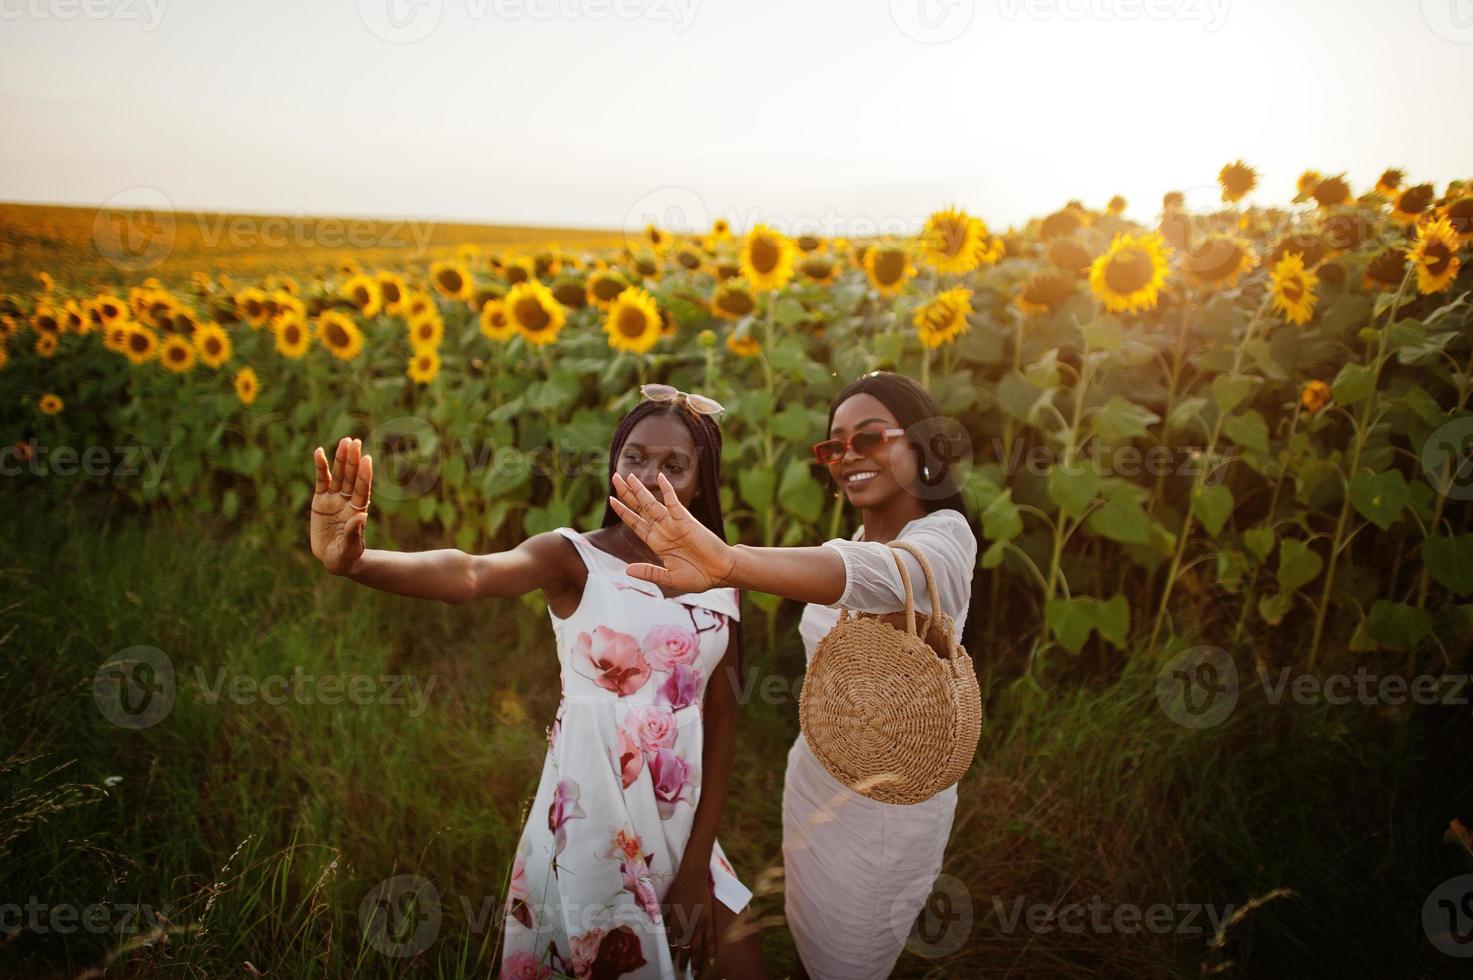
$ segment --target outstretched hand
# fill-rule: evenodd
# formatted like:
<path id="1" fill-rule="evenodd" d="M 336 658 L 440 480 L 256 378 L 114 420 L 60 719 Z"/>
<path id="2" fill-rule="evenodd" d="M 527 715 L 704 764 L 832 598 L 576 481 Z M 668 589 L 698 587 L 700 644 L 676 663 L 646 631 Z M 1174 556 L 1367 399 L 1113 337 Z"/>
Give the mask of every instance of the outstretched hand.
<path id="1" fill-rule="evenodd" d="M 344 575 L 351 571 L 363 553 L 365 546 L 365 533 L 372 482 L 372 457 L 361 453 L 361 440 L 345 437 L 339 442 L 331 470 L 323 448 L 319 446 L 314 453 L 316 480 L 311 504 L 310 537 L 312 552 L 331 574 Z"/>
<path id="2" fill-rule="evenodd" d="M 672 593 L 705 591 L 728 583 L 736 562 L 736 551 L 692 515 L 679 500 L 673 488 L 662 472 L 657 477 L 663 501 L 659 500 L 639 482 L 626 480 L 616 472 L 612 478 L 616 495 L 609 498 L 613 510 L 663 562 L 663 566 L 647 563 L 630 563 L 626 569 L 632 577 L 651 582 Z"/>

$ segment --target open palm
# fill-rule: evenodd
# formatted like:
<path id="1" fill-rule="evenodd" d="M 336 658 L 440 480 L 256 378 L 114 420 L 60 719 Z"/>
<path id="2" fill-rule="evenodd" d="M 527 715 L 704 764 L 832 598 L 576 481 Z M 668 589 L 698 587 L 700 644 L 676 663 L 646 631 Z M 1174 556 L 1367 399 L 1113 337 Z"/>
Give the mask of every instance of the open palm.
<path id="1" fill-rule="evenodd" d="M 311 504 L 310 537 L 312 552 L 332 574 L 341 575 L 349 573 L 364 552 L 367 511 L 372 485 L 372 457 L 361 453 L 361 441 L 344 437 L 338 445 L 331 470 L 323 449 L 319 445 L 314 454 L 316 480 Z"/>
<path id="2" fill-rule="evenodd" d="M 724 584 L 735 563 L 735 552 L 729 545 L 694 517 L 679 500 L 673 488 L 662 473 L 658 476 L 663 502 L 637 481 L 627 481 L 615 472 L 613 479 L 616 496 L 610 498 L 612 508 L 661 560 L 664 567 L 647 563 L 631 563 L 627 570 L 633 577 L 652 582 L 668 592 L 701 592 Z"/>

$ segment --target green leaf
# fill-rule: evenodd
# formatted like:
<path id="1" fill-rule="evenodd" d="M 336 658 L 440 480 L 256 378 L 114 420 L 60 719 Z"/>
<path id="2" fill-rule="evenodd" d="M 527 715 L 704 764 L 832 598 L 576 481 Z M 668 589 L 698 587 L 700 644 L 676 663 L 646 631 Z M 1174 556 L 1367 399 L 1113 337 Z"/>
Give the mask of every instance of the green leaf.
<path id="1" fill-rule="evenodd" d="M 1259 612 L 1265 621 L 1271 625 L 1278 625 L 1292 606 L 1292 591 L 1281 591 L 1272 595 L 1266 595 L 1260 598 L 1258 605 Z"/>
<path id="2" fill-rule="evenodd" d="M 1149 426 L 1159 421 L 1160 417 L 1152 411 L 1129 401 L 1119 394 L 1111 396 L 1107 403 L 1097 411 L 1092 420 L 1094 430 L 1108 442 L 1120 442 L 1146 435 Z"/>
<path id="3" fill-rule="evenodd" d="M 1473 534 L 1462 534 L 1454 537 L 1435 537 L 1425 540 L 1421 549 L 1422 559 L 1431 576 L 1441 585 L 1456 595 L 1465 595 L 1473 591 Z"/>
<path id="4" fill-rule="evenodd" d="M 1378 599 L 1373 603 L 1366 620 L 1367 631 L 1374 640 L 1383 645 L 1395 649 L 1407 649 L 1424 639 L 1431 632 L 1431 614 L 1426 610 L 1384 599 Z"/>
<path id="5" fill-rule="evenodd" d="M 1083 516 L 1102 487 L 1102 479 L 1091 469 L 1077 464 L 1067 470 L 1061 464 L 1051 467 L 1048 476 L 1047 490 L 1050 497 L 1064 512 L 1077 520 Z"/>
<path id="6" fill-rule="evenodd" d="M 1055 387 L 1060 383 L 1060 374 L 1057 361 L 1058 353 L 1057 349 L 1050 349 L 1032 363 L 1026 366 L 1024 370 L 1024 375 L 1029 383 L 1041 389 Z"/>
<path id="7" fill-rule="evenodd" d="M 234 520 L 239 510 L 239 496 L 235 489 L 229 489 L 224 492 L 221 508 L 222 516 L 227 520 Z"/>
<path id="8" fill-rule="evenodd" d="M 1006 542 L 1002 540 L 994 540 L 980 557 L 980 567 L 984 569 L 992 569 L 998 567 L 1003 561 L 1006 550 Z"/>
<path id="9" fill-rule="evenodd" d="M 1077 597 L 1069 599 L 1051 599 L 1046 606 L 1046 622 L 1065 649 L 1072 653 L 1079 653 L 1092 630 L 1097 631 L 1104 640 L 1118 648 L 1123 648 L 1127 641 L 1129 622 L 1129 607 L 1124 595 L 1117 595 L 1106 602 L 1093 597 Z"/>
<path id="10" fill-rule="evenodd" d="M 1398 518 L 1410 499 L 1410 489 L 1400 471 L 1394 469 L 1372 474 L 1360 474 L 1352 478 L 1349 483 L 1351 501 L 1358 512 L 1384 531 Z"/>
<path id="11" fill-rule="evenodd" d="M 774 434 L 786 441 L 801 444 L 810 444 L 824 437 L 814 427 L 809 409 L 796 402 L 789 402 L 781 412 L 771 418 L 770 424 Z"/>
<path id="12" fill-rule="evenodd" d="M 815 522 L 823 509 L 823 492 L 818 481 L 814 479 L 808 464 L 801 460 L 795 459 L 788 464 L 784 471 L 778 490 L 778 496 L 785 510 L 802 521 L 809 523 Z"/>
<path id="13" fill-rule="evenodd" d="M 1031 383 L 1017 372 L 1010 372 L 1002 378 L 997 387 L 997 398 L 1000 405 L 1007 414 L 1025 423 L 1031 424 L 1033 410 L 1043 395 L 1043 390 Z"/>
<path id="14" fill-rule="evenodd" d="M 765 511 L 772 504 L 777 481 L 776 475 L 771 468 L 760 466 L 753 466 L 740 471 L 738 475 L 738 483 L 742 499 L 752 508 L 760 512 Z"/>
<path id="15" fill-rule="evenodd" d="M 808 314 L 802 303 L 795 299 L 785 298 L 777 302 L 774 312 L 776 324 L 783 327 L 791 327 L 802 322 L 807 318 Z"/>
<path id="16" fill-rule="evenodd" d="M 1251 410 L 1241 415 L 1231 417 L 1224 422 L 1223 430 L 1226 435 L 1239 445 L 1265 454 L 1269 452 L 1268 439 L 1268 430 L 1266 422 L 1258 412 Z"/>
<path id="17" fill-rule="evenodd" d="M 1342 368 L 1331 385 L 1332 392 L 1335 402 L 1342 406 L 1347 406 L 1358 402 L 1368 397 L 1375 388 L 1376 382 L 1376 373 L 1372 367 L 1357 363 L 1346 363 Z"/>
<path id="18" fill-rule="evenodd" d="M 1101 316 L 1083 325 L 1081 331 L 1086 344 L 1092 348 L 1110 351 L 1119 351 L 1122 341 L 1122 328 L 1119 320 L 1110 316 Z"/>
<path id="19" fill-rule="evenodd" d="M 1264 561 L 1272 551 L 1276 542 L 1276 536 L 1274 530 L 1266 524 L 1246 530 L 1243 535 L 1244 543 L 1251 553 L 1255 555 L 1260 562 Z"/>
<path id="20" fill-rule="evenodd" d="M 1305 541 L 1292 538 L 1283 538 L 1280 543 L 1277 579 L 1284 592 L 1292 592 L 1314 580 L 1322 570 L 1323 560 Z"/>
<path id="21" fill-rule="evenodd" d="M 982 526 L 984 536 L 991 541 L 1002 542 L 1008 541 L 1021 534 L 1023 527 L 1021 515 L 1012 499 L 1012 492 L 1010 488 L 994 498 L 981 514 Z"/>
<path id="22" fill-rule="evenodd" d="M 1212 537 L 1216 538 L 1221 532 L 1234 507 L 1234 497 L 1226 485 L 1202 486 L 1195 496 L 1192 503 L 1192 511 Z"/>
<path id="23" fill-rule="evenodd" d="M 1229 414 L 1253 392 L 1259 382 L 1251 376 L 1225 376 L 1221 375 L 1214 378 L 1211 384 L 1213 397 L 1221 414 Z"/>
<path id="24" fill-rule="evenodd" d="M 1104 491 L 1105 502 L 1090 513 L 1085 525 L 1091 532 L 1124 544 L 1146 544 L 1151 538 L 1151 521 L 1143 506 L 1145 492 L 1124 480 L 1110 482 Z"/>
<path id="25" fill-rule="evenodd" d="M 1207 398 L 1200 396 L 1192 396 L 1178 401 L 1171 409 L 1168 415 L 1166 426 L 1169 431 L 1184 431 L 1194 420 L 1199 420 L 1202 411 L 1207 403 Z"/>

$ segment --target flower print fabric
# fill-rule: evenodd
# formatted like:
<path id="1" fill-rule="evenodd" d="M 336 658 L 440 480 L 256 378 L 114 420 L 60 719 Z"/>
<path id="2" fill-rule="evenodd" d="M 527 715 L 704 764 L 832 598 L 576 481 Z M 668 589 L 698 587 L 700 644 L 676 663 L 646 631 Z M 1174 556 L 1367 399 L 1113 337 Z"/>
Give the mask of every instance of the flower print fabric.
<path id="1" fill-rule="evenodd" d="M 703 744 L 702 707 L 706 684 L 723 658 L 739 613 L 735 590 L 725 589 L 666 598 L 655 585 L 628 577 L 623 561 L 601 550 L 571 528 L 560 528 L 589 567 L 581 605 L 565 620 L 552 615 L 561 669 L 563 696 L 549 734 L 549 747 L 537 793 L 517 847 L 506 904 L 502 978 L 676 978 L 670 955 L 660 905 L 684 853 L 700 797 Z M 735 912 L 745 908 L 752 895 L 736 876 L 718 843 L 713 847 L 709 871 L 714 897 Z"/>

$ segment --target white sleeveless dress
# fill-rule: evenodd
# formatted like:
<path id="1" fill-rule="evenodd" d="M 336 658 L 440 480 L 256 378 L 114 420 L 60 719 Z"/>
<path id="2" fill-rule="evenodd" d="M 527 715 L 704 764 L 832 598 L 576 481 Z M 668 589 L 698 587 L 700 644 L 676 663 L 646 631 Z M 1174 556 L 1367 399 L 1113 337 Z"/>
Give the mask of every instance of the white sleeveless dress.
<path id="1" fill-rule="evenodd" d="M 785 915 L 804 966 L 813 980 L 876 980 L 889 976 L 940 870 L 958 799 L 955 785 L 913 806 L 884 803 L 855 793 L 826 772 L 801 733 L 789 751 L 783 800 Z M 851 539 L 834 539 L 823 543 L 842 552 L 846 568 L 846 591 L 833 606 L 806 604 L 799 626 L 809 662 L 818 643 L 837 621 L 839 608 L 881 613 L 904 610 L 903 586 L 888 545 L 862 542 L 862 526 Z M 907 523 L 897 536 L 922 548 L 936 578 L 942 610 L 952 616 L 959 637 L 965 624 L 977 554 L 976 536 L 961 513 L 946 508 Z M 902 553 L 911 576 L 918 613 L 931 610 L 923 573 L 914 556 Z"/>
<path id="2" fill-rule="evenodd" d="M 686 848 L 700 796 L 703 743 L 703 699 L 707 682 L 723 658 L 739 613 L 736 590 L 720 589 L 666 598 L 656 585 L 629 577 L 623 560 L 599 549 L 575 529 L 556 529 L 571 542 L 589 569 L 581 603 L 566 619 L 550 614 L 556 637 L 563 695 L 552 727 L 541 780 L 518 845 L 507 902 L 501 977 L 525 980 L 570 976 L 676 978 L 659 907 Z M 709 873 L 715 899 L 736 912 L 746 907 L 752 894 L 735 875 L 718 842 L 713 847 Z"/>

